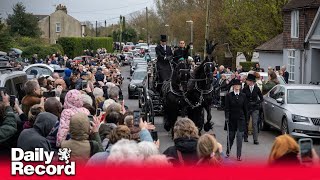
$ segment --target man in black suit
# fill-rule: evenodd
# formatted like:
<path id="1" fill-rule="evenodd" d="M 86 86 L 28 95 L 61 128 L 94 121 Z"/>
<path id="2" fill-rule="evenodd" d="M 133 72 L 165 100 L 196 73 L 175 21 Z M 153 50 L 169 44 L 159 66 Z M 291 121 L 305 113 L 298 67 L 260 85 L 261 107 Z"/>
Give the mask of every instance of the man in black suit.
<path id="1" fill-rule="evenodd" d="M 259 112 L 261 104 L 263 101 L 263 97 L 262 93 L 260 89 L 256 84 L 255 82 L 256 80 L 256 76 L 253 74 L 248 74 L 246 81 L 247 87 L 246 85 L 243 89 L 243 92 L 246 96 L 248 100 L 248 112 L 249 117 L 247 122 L 246 123 L 246 128 L 244 136 L 244 141 L 247 142 L 248 142 L 248 129 L 250 115 L 252 118 L 253 136 L 254 144 L 258 145 L 259 144 L 258 139 L 258 130 Z"/>
<path id="2" fill-rule="evenodd" d="M 226 153 L 227 157 L 229 157 L 230 151 L 234 141 L 234 140 L 236 136 L 237 154 L 237 160 L 241 162 L 242 142 L 244 133 L 247 119 L 248 116 L 247 99 L 245 94 L 240 92 L 241 88 L 241 84 L 240 80 L 237 79 L 233 81 L 233 87 L 234 91 L 226 95 L 225 106 L 225 130 L 229 130 L 228 131 L 227 152 Z"/>
<path id="3" fill-rule="evenodd" d="M 189 54 L 190 56 L 189 52 L 190 46 L 189 44 L 186 48 L 185 43 L 185 41 L 182 41 L 182 39 L 179 43 L 179 47 L 178 49 L 174 51 L 174 59 L 173 59 L 175 63 L 178 63 L 180 58 L 183 58 L 184 60 L 188 59 Z"/>
<path id="4" fill-rule="evenodd" d="M 173 54 L 171 48 L 171 47 L 166 45 L 166 35 L 161 35 L 161 40 L 159 45 L 155 48 L 157 57 L 157 69 L 160 77 L 159 81 L 162 82 L 169 79 L 171 75 L 171 69 L 170 62 L 165 58 L 169 56 L 173 56 Z"/>
<path id="5" fill-rule="evenodd" d="M 281 69 L 283 72 L 283 77 L 286 83 L 288 84 L 289 77 L 289 73 L 286 71 L 286 67 L 284 66 L 283 65 Z"/>

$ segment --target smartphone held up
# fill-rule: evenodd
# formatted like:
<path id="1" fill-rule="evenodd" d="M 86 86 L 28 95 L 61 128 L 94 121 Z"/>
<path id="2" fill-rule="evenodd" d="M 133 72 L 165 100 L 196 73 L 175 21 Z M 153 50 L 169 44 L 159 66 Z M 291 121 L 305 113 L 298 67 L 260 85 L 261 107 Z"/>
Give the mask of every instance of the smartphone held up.
<path id="1" fill-rule="evenodd" d="M 311 138 L 302 138 L 304 139 L 299 139 L 299 143 L 300 151 L 300 162 L 303 164 L 308 164 L 312 163 L 312 158 L 313 158 L 312 156 L 313 142 Z"/>

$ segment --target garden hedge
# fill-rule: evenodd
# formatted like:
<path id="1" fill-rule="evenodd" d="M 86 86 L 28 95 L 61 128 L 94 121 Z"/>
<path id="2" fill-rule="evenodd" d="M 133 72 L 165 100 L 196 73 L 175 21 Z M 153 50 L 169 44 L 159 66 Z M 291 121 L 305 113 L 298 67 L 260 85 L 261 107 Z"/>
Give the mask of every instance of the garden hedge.
<path id="1" fill-rule="evenodd" d="M 62 46 L 65 53 L 69 57 L 73 58 L 75 57 L 83 54 L 83 50 L 88 49 L 92 50 L 96 50 L 99 48 L 106 48 L 108 52 L 112 52 L 113 46 L 113 39 L 110 37 L 62 37 L 58 39 L 58 43 Z"/>
<path id="2" fill-rule="evenodd" d="M 34 44 L 36 45 L 31 45 L 21 49 L 23 50 L 22 56 L 31 59 L 33 55 L 33 54 L 37 54 L 39 59 L 45 59 L 47 55 L 51 55 L 57 52 L 58 52 L 62 55 L 64 54 L 63 49 L 60 45 L 56 44 L 52 45 L 43 45 Z"/>
<path id="3" fill-rule="evenodd" d="M 258 62 L 245 61 L 247 62 L 240 62 L 240 64 L 242 67 L 244 71 L 248 72 L 249 71 L 254 67 L 256 66 L 254 65 Z"/>

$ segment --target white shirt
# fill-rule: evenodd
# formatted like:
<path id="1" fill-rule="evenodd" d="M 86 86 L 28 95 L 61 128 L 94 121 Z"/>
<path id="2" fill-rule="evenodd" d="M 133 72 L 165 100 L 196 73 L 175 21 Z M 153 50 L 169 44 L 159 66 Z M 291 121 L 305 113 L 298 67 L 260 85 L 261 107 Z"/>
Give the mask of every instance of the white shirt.
<path id="1" fill-rule="evenodd" d="M 249 87 L 250 91 L 252 94 L 254 87 L 254 85 L 250 86 Z"/>
<path id="2" fill-rule="evenodd" d="M 236 95 L 239 95 L 241 93 L 239 91 L 237 92 L 234 91 L 235 96 Z"/>

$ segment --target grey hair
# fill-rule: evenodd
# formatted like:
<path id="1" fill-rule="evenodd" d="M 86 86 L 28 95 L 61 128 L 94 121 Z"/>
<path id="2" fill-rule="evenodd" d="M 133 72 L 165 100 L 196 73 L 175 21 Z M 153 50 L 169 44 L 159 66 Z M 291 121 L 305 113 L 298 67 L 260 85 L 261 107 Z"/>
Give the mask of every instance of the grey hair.
<path id="1" fill-rule="evenodd" d="M 28 95 L 33 95 L 35 89 L 39 86 L 40 86 L 38 82 L 39 81 L 34 80 L 30 80 L 26 82 L 24 86 L 25 93 Z"/>
<path id="2" fill-rule="evenodd" d="M 109 98 L 116 99 L 117 99 L 119 95 L 119 91 L 120 91 L 118 87 L 116 86 L 108 88 L 108 94 Z"/>
<path id="3" fill-rule="evenodd" d="M 138 144 L 139 150 L 141 154 L 142 155 L 143 155 L 145 159 L 153 155 L 157 155 L 160 154 L 160 153 L 157 147 L 153 142 L 143 141 L 139 143 Z"/>
<path id="4" fill-rule="evenodd" d="M 107 165 L 113 166 L 132 165 L 141 165 L 143 162 L 143 157 L 140 153 L 138 144 L 135 141 L 126 139 L 121 139 L 121 140 L 114 144 L 111 149 L 110 152 L 110 154 L 107 160 Z"/>
<path id="5" fill-rule="evenodd" d="M 85 103 L 91 105 L 92 106 L 93 105 L 93 101 L 91 97 L 90 96 L 86 94 L 82 94 L 81 97 L 82 95 L 82 100 L 85 105 Z"/>

